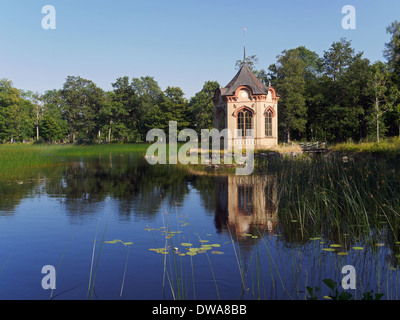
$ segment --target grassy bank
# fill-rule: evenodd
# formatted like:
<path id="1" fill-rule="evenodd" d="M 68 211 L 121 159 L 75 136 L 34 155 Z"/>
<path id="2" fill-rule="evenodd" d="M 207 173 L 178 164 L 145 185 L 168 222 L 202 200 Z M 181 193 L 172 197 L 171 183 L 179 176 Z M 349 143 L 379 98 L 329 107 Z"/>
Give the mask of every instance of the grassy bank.
<path id="1" fill-rule="evenodd" d="M 40 145 L 30 144 L 6 144 L 0 146 L 0 177 L 5 177 L 11 178 L 16 175 L 21 176 L 28 175 L 33 169 L 58 166 L 68 159 L 85 157 L 102 156 L 116 155 L 136 153 L 139 154 L 145 154 L 148 144 L 115 144 L 93 145 L 52 145 L 44 144 Z"/>
<path id="2" fill-rule="evenodd" d="M 334 145 L 329 146 L 329 151 L 338 152 L 355 153 L 353 154 L 361 153 L 359 154 L 366 153 L 380 155 L 396 156 L 400 156 L 400 140 L 399 136 L 394 138 L 390 138 L 380 141 L 379 143 L 375 142 L 363 142 L 357 143 L 351 142 L 341 143 Z"/>
<path id="3" fill-rule="evenodd" d="M 38 164 L 42 163 L 45 158 L 49 156 L 60 157 L 94 156 L 101 155 L 116 154 L 120 154 L 134 152 L 141 152 L 145 153 L 149 145 L 147 144 L 110 144 L 88 145 L 76 145 L 68 144 L 62 145 L 40 144 L 37 145 L 33 144 L 7 144 L 3 145 L 0 145 L 0 163 L 9 161 L 18 162 L 22 161 L 32 163 L 37 162 Z"/>

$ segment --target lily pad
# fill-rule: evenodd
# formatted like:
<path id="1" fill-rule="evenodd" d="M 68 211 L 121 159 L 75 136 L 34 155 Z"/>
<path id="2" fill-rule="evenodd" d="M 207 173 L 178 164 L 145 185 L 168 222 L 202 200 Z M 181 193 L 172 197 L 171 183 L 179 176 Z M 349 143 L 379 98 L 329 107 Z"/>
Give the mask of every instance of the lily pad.
<path id="1" fill-rule="evenodd" d="M 224 252 L 220 251 L 212 251 L 211 254 L 216 254 L 221 255 L 219 254 L 224 254 Z"/>
<path id="2" fill-rule="evenodd" d="M 162 254 L 168 254 L 168 251 L 167 253 L 166 248 L 151 248 L 148 250 L 152 251 Z"/>
<path id="3" fill-rule="evenodd" d="M 330 247 L 337 248 L 342 247 L 342 245 L 338 244 L 331 244 Z"/>
<path id="4" fill-rule="evenodd" d="M 348 252 L 338 252 L 337 254 L 341 256 L 349 255 L 348 254 Z"/>
<path id="5" fill-rule="evenodd" d="M 325 248 L 322 250 L 327 251 L 331 251 L 332 252 L 336 250 L 332 248 Z"/>
<path id="6" fill-rule="evenodd" d="M 379 247 L 381 247 L 385 245 L 384 243 L 376 243 L 375 245 Z"/>
<path id="7" fill-rule="evenodd" d="M 190 251 L 186 253 L 187 255 L 192 256 L 196 255 L 198 253 L 195 251 Z"/>
<path id="8" fill-rule="evenodd" d="M 211 246 L 216 247 L 220 247 L 220 244 L 211 244 Z"/>
<path id="9" fill-rule="evenodd" d="M 115 239 L 111 241 L 105 241 L 105 243 L 113 244 L 117 243 L 122 242 L 122 240 L 116 239 Z"/>
<path id="10" fill-rule="evenodd" d="M 364 248 L 362 247 L 352 247 L 353 250 L 364 250 Z"/>
<path id="11" fill-rule="evenodd" d="M 192 244 L 190 243 L 181 243 L 181 246 L 188 247 L 192 246 Z"/>
<path id="12" fill-rule="evenodd" d="M 131 245 L 133 244 L 133 242 L 126 242 L 122 244 L 126 245 L 124 246 Z"/>

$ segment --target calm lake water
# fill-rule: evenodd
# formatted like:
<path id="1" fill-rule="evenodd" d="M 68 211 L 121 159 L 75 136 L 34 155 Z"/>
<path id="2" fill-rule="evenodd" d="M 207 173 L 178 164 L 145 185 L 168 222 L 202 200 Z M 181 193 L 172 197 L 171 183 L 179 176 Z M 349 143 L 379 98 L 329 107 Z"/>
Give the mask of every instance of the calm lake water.
<path id="1" fill-rule="evenodd" d="M 329 220 L 325 226 L 318 221 L 326 218 L 308 214 L 312 189 L 323 204 L 323 191 L 306 179 L 315 165 L 305 164 L 309 169 L 302 172 L 303 165 L 284 160 L 281 164 L 292 169 L 269 169 L 251 176 L 215 175 L 182 167 L 163 165 L 150 166 L 141 155 L 134 153 L 101 157 L 69 158 L 55 165 L 2 177 L 0 184 L 0 299 L 255 299 L 306 299 L 306 286 L 322 288 L 317 296 L 321 299 L 331 291 L 322 281 L 327 278 L 339 283 L 345 275 L 341 273 L 343 265 L 353 265 L 356 271 L 356 290 L 348 290 L 356 299 L 361 299 L 363 293 L 370 291 L 385 293 L 383 299 L 398 299 L 399 278 L 398 274 L 397 199 L 375 200 L 375 206 L 389 208 L 381 211 L 380 216 L 367 230 L 364 222 L 344 220 L 345 227 L 339 218 Z M 368 171 L 372 183 L 382 178 L 367 164 L 351 161 L 344 163 L 339 159 L 336 164 L 342 169 L 354 170 L 354 179 L 366 177 L 357 169 Z M 53 265 L 57 271 L 55 291 L 42 289 L 42 267 L 46 265 Z M 384 163 L 385 178 L 393 181 L 388 187 L 394 193 L 399 181 L 397 164 Z M 296 174 L 305 185 L 291 186 L 286 182 Z M 365 190 L 365 184 L 360 187 L 368 196 L 360 195 L 369 201 L 376 190 Z M 338 214 L 346 216 L 351 210 L 348 201 Z M 307 201 L 291 203 L 292 195 Z M 328 182 L 329 176 L 320 177 L 317 171 L 317 178 Z M 300 212 L 297 216 L 290 215 L 291 210 Z M 391 217 L 385 217 L 385 212 L 393 212 Z M 355 196 L 354 205 L 361 205 Z M 322 158 L 318 162 L 329 161 Z"/>

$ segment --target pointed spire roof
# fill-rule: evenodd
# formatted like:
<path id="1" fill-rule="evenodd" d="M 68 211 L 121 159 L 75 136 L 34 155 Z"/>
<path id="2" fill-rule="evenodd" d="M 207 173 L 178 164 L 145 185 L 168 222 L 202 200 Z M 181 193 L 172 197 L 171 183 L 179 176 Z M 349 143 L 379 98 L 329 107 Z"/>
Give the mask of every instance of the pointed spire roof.
<path id="1" fill-rule="evenodd" d="M 221 88 L 221 96 L 234 95 L 239 86 L 246 86 L 250 88 L 253 95 L 262 94 L 268 94 L 269 87 L 262 83 L 252 72 L 248 66 L 245 61 L 244 63 L 238 72 L 232 80 L 223 88 Z"/>

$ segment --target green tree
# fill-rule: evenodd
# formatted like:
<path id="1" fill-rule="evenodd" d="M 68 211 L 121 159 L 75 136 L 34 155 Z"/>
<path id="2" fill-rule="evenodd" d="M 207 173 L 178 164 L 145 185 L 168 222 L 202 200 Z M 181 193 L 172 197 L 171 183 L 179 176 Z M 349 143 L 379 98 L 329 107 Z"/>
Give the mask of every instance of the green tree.
<path id="1" fill-rule="evenodd" d="M 371 96 L 371 92 L 365 89 L 368 85 L 368 81 L 370 69 L 370 60 L 358 56 L 348 67 L 344 75 L 337 81 L 331 84 L 335 94 L 334 98 L 337 104 L 340 115 L 336 120 L 332 121 L 336 138 L 341 141 L 348 139 L 358 140 L 367 137 L 371 127 L 370 118 L 373 113 L 370 102 Z"/>
<path id="2" fill-rule="evenodd" d="M 65 132 L 58 121 L 49 113 L 45 113 L 42 118 L 41 125 L 41 136 L 44 140 L 49 141 L 59 140 L 64 138 L 65 136 Z"/>
<path id="3" fill-rule="evenodd" d="M 303 94 L 305 101 L 307 113 L 306 118 L 307 119 L 306 128 L 307 140 L 316 139 L 317 135 L 321 132 L 320 128 L 320 122 L 317 120 L 319 115 L 319 103 L 321 98 L 320 91 L 318 90 L 318 84 L 322 71 L 322 60 L 319 55 L 303 46 L 301 46 L 294 49 L 297 53 L 299 58 L 303 63 L 303 76 L 305 83 L 304 93 Z M 319 139 L 322 140 L 321 136 Z"/>
<path id="4" fill-rule="evenodd" d="M 112 136 L 122 141 L 135 141 L 138 137 L 137 125 L 138 123 L 138 115 L 139 99 L 132 83 L 129 82 L 129 77 L 125 76 L 126 77 L 119 78 L 112 84 L 113 88 L 113 91 L 107 93 L 107 100 L 108 102 L 104 110 L 104 120 L 103 118 L 104 129 L 108 134 L 107 140 L 110 141 Z"/>
<path id="5" fill-rule="evenodd" d="M 398 80 L 400 80 L 400 22 L 396 20 L 391 25 L 387 27 L 386 31 L 392 36 L 390 42 L 385 44 L 384 56 L 388 62 L 389 70 L 395 74 Z"/>
<path id="6" fill-rule="evenodd" d="M 345 38 L 341 38 L 339 42 L 333 42 L 329 50 L 324 52 L 323 61 L 323 67 L 326 75 L 330 77 L 335 81 L 339 79 L 343 75 L 354 60 L 361 57 L 362 53 L 355 54 L 354 50 L 351 46 L 351 41 L 346 40 Z"/>
<path id="7" fill-rule="evenodd" d="M 132 86 L 138 96 L 138 108 L 137 113 L 138 119 L 137 128 L 141 140 L 145 142 L 146 136 L 148 131 L 154 128 L 165 130 L 166 126 L 165 115 L 163 114 L 160 106 L 163 100 L 163 93 L 157 82 L 155 81 L 153 77 L 147 76 L 146 77 L 136 78 L 132 78 Z"/>
<path id="8" fill-rule="evenodd" d="M 76 138 L 93 141 L 97 135 L 100 128 L 99 120 L 100 112 L 105 101 L 105 95 L 104 91 L 96 86 L 92 81 L 84 79 L 78 76 L 68 76 L 61 92 L 62 100 L 61 108 L 64 116 L 67 121 L 69 134 L 72 138 L 73 142 L 75 142 Z"/>
<path id="9" fill-rule="evenodd" d="M 294 49 L 290 50 L 285 50 L 277 58 L 277 64 L 271 65 L 269 69 L 272 75 L 273 82 L 274 86 L 281 97 L 278 112 L 280 134 L 284 136 L 285 141 L 289 142 L 294 134 L 298 139 L 305 130 L 307 110 L 306 109 L 305 92 L 304 63 L 300 57 L 298 50 Z"/>
<path id="10" fill-rule="evenodd" d="M 392 134 L 390 135 L 395 135 L 400 136 L 400 88 L 396 85 L 395 85 L 391 82 L 389 82 L 388 89 L 389 90 L 388 94 L 390 107 L 388 112 L 385 114 L 385 118 L 387 125 L 388 131 Z"/>
<path id="11" fill-rule="evenodd" d="M 22 141 L 30 139 L 33 137 L 34 126 L 33 115 L 33 105 L 30 101 L 23 99 L 21 91 L 14 87 L 12 81 L 3 78 L 0 82 L 0 139 L 4 141 L 10 141 L 11 143 L 15 141 Z"/>
<path id="12" fill-rule="evenodd" d="M 381 62 L 377 62 L 371 66 L 370 71 L 370 76 L 368 80 L 368 89 L 372 93 L 371 98 L 375 110 L 376 130 L 376 139 L 378 143 L 380 142 L 381 120 L 381 116 L 386 113 L 389 109 L 388 98 L 387 100 L 388 87 L 389 73 L 385 64 Z"/>
<path id="13" fill-rule="evenodd" d="M 21 91 L 22 97 L 27 100 L 28 100 L 32 103 L 33 107 L 34 118 L 36 131 L 36 140 L 38 141 L 39 139 L 40 131 L 39 129 L 43 114 L 44 109 L 43 107 L 42 96 L 40 93 L 36 92 L 35 93 L 29 90 L 30 91 L 23 92 L 25 91 Z"/>
<path id="14" fill-rule="evenodd" d="M 51 141 L 56 140 L 63 139 L 67 136 L 68 132 L 68 128 L 67 121 L 63 116 L 62 109 L 62 99 L 61 90 L 52 89 L 45 92 L 42 96 L 43 106 L 43 110 L 42 119 L 40 124 L 41 130 L 41 135 L 44 140 Z"/>
<path id="15" fill-rule="evenodd" d="M 328 90 L 324 90 L 324 100 L 325 104 L 321 110 L 325 124 L 325 134 L 328 140 L 337 141 L 343 141 L 349 138 L 359 138 L 359 117 L 362 112 L 361 91 L 362 84 L 366 77 L 360 78 L 363 73 L 365 76 L 366 67 L 370 63 L 362 58 L 362 53 L 356 53 L 351 46 L 351 42 L 342 38 L 339 42 L 334 42 L 328 51 L 324 51 L 323 63 L 324 77 L 322 78 L 324 85 Z"/>
<path id="16" fill-rule="evenodd" d="M 328 124 L 326 120 L 327 111 L 329 104 L 330 93 L 329 88 L 330 84 L 331 86 L 332 79 L 324 75 L 314 80 L 308 81 L 307 86 L 306 92 L 307 114 L 307 131 L 308 139 L 317 140 L 317 141 L 322 140 L 327 141 Z"/>
<path id="17" fill-rule="evenodd" d="M 390 42 L 385 44 L 384 56 L 387 60 L 388 64 L 389 76 L 388 90 L 389 104 L 391 105 L 390 110 L 385 116 L 389 132 L 394 135 L 400 135 L 400 66 L 400 22 L 396 20 L 391 25 L 387 27 L 386 31 L 392 36 Z"/>
<path id="18" fill-rule="evenodd" d="M 161 104 L 161 110 L 165 117 L 165 121 L 167 122 L 172 121 L 176 121 L 178 130 L 184 129 L 188 127 L 190 123 L 188 116 L 188 101 L 184 98 L 184 94 L 182 90 L 178 87 L 168 87 L 164 92 L 164 98 Z M 166 126 L 169 123 L 165 123 Z"/>
<path id="19" fill-rule="evenodd" d="M 214 104 L 212 99 L 216 90 L 220 87 L 219 83 L 216 81 L 207 81 L 203 86 L 202 90 L 196 93 L 195 96 L 190 99 L 188 107 L 188 113 L 191 120 L 191 127 L 195 129 L 198 134 L 201 134 L 201 129 L 212 129 L 214 126 Z"/>
<path id="20" fill-rule="evenodd" d="M 299 58 L 303 63 L 304 76 L 305 80 L 310 80 L 318 78 L 322 73 L 323 71 L 323 61 L 316 52 L 312 51 L 308 49 L 304 46 L 300 46 L 295 49 L 297 51 Z"/>

